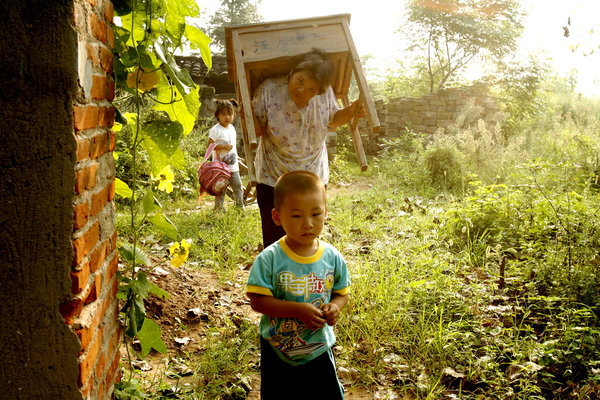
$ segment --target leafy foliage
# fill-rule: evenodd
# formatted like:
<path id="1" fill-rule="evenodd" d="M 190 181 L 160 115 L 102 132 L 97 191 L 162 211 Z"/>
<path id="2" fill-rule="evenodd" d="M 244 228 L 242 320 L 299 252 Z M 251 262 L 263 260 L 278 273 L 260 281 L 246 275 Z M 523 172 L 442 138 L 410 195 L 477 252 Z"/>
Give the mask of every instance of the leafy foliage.
<path id="1" fill-rule="evenodd" d="M 116 130 L 120 132 L 119 147 L 123 152 L 115 151 L 115 157 L 127 164 L 127 175 L 116 181 L 115 193 L 127 200 L 129 205 L 131 241 L 119 247 L 121 259 L 127 263 L 128 268 L 120 273 L 119 297 L 125 302 L 121 310 L 126 325 L 125 335 L 128 340 L 139 339 L 144 357 L 153 349 L 162 352 L 166 351 L 158 325 L 146 317 L 144 301 L 151 292 L 161 293 L 156 286 L 150 283 L 143 268 L 151 266 L 151 261 L 138 242 L 138 234 L 142 225 L 147 222 L 151 223 L 157 231 L 174 240 L 179 238 L 178 230 L 165 215 L 149 181 L 140 181 L 140 152 L 144 155 L 144 170 L 150 173 L 150 177 L 159 181 L 158 190 L 172 191 L 172 168 L 183 170 L 186 166 L 185 156 L 179 147 L 180 139 L 192 131 L 200 107 L 198 88 L 187 72 L 179 69 L 171 52 L 185 44 L 200 51 L 206 64 L 211 67 L 211 57 L 208 48 L 209 38 L 196 28 L 187 25 L 184 18 L 198 16 L 198 6 L 193 2 L 183 2 L 172 0 L 116 0 L 114 4 L 120 25 L 115 28 L 114 66 L 116 86 L 122 98 L 115 102 L 129 107 L 118 112 L 119 122 L 127 125 L 123 130 L 119 124 Z M 135 385 L 122 388 L 122 395 L 137 397 Z"/>
<path id="2" fill-rule="evenodd" d="M 221 6 L 210 19 L 207 32 L 213 40 L 212 44 L 216 47 L 215 52 L 224 52 L 226 44 L 224 27 L 228 25 L 242 24 L 259 22 L 263 19 L 259 13 L 256 5 L 261 0 L 221 0 Z"/>
<path id="3" fill-rule="evenodd" d="M 407 33 L 414 44 L 410 50 L 418 51 L 417 55 L 421 63 L 423 73 L 428 79 L 430 92 L 444 88 L 450 79 L 458 74 L 468 65 L 482 56 L 498 61 L 515 49 L 517 39 L 523 28 L 521 22 L 523 15 L 518 2 L 514 0 L 420 0 L 408 2 Z"/>

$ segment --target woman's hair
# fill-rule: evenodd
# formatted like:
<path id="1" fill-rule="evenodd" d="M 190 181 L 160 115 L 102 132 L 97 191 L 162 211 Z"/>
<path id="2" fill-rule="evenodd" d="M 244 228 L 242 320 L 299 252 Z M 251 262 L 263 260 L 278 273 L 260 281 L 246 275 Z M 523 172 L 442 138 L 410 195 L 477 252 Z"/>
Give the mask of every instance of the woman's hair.
<path id="1" fill-rule="evenodd" d="M 286 196 L 299 193 L 315 192 L 319 192 L 323 195 L 323 200 L 326 204 L 326 189 L 320 177 L 311 171 L 301 170 L 295 170 L 284 173 L 277 181 L 274 188 L 274 208 L 278 210 Z"/>
<path id="2" fill-rule="evenodd" d="M 218 119 L 218 115 L 224 110 L 228 110 L 230 113 L 234 113 L 236 108 L 238 107 L 238 103 L 235 99 L 231 99 L 225 100 L 217 99 L 216 101 L 215 99 L 216 107 L 214 114 L 215 118 Z"/>
<path id="3" fill-rule="evenodd" d="M 290 75 L 292 75 L 297 72 L 304 71 L 319 84 L 320 89 L 319 94 L 323 94 L 327 89 L 333 80 L 335 68 L 333 63 L 329 58 L 324 50 L 316 48 L 314 48 L 309 52 L 305 53 L 295 57 L 291 64 Z"/>

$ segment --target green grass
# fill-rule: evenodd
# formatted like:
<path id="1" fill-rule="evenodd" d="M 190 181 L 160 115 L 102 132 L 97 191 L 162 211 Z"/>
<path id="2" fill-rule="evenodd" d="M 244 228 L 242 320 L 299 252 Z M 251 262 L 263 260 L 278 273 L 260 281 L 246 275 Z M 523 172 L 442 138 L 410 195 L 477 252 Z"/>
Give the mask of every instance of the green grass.
<path id="1" fill-rule="evenodd" d="M 600 141 L 598 116 L 579 104 L 582 113 L 555 116 L 550 129 L 524 133 L 507 141 L 493 141 L 484 135 L 494 130 L 484 126 L 432 143 L 412 134 L 386 144 L 386 149 L 370 161 L 370 169 L 362 174 L 347 151 L 341 151 L 332 164 L 327 226 L 322 237 L 340 250 L 347 260 L 352 279 L 351 299 L 336 328 L 338 363 L 359 372 L 353 385 L 376 385 L 416 399 L 458 398 L 465 399 L 593 399 L 600 395 L 600 291 L 600 196 L 592 181 L 599 167 Z M 182 238 L 194 240 L 189 260 L 213 269 L 223 281 L 230 279 L 240 265 L 251 263 L 261 246 L 260 219 L 256 208 L 239 213 L 232 207 L 219 215 L 196 207 L 196 198 L 179 196 L 163 203 L 170 219 L 177 225 Z M 193 367 L 199 380 L 189 398 L 235 398 L 236 385 L 218 380 L 219 372 L 230 378 L 246 372 L 256 346 L 255 329 L 224 324 L 211 339 L 202 358 Z M 464 142 L 497 156 L 492 160 L 474 157 L 474 148 L 465 149 Z M 127 218 L 118 213 L 117 220 L 122 241 L 127 234 Z M 436 148 L 452 151 L 430 151 Z"/>

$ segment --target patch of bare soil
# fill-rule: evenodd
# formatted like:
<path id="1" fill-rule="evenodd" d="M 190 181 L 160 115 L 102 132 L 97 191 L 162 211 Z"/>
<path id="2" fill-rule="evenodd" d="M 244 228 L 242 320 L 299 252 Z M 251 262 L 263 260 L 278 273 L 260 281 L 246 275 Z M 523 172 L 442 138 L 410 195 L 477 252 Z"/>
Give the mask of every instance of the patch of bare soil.
<path id="1" fill-rule="evenodd" d="M 203 345 L 210 330 L 216 326 L 225 325 L 225 320 L 234 322 L 246 319 L 257 325 L 261 315 L 252 310 L 245 294 L 245 285 L 250 267 L 239 270 L 234 280 L 220 283 L 215 273 L 206 267 L 192 268 L 184 266 L 177 268 L 163 265 L 159 268 L 155 268 L 149 276 L 150 280 L 159 287 L 169 293 L 169 298 L 162 298 L 152 294 L 146 303 L 146 314 L 161 326 L 162 338 L 167 347 L 167 354 L 161 354 L 154 351 L 143 360 L 136 358 L 133 363 L 139 373 L 143 374 L 148 380 L 161 381 L 170 385 L 182 387 L 202 383 L 193 380 L 193 365 L 183 362 L 187 359 L 193 362 L 194 354 L 200 354 L 204 349 Z M 346 400 L 359 400 L 393 398 L 400 399 L 400 397 L 382 397 L 382 392 L 361 387 L 350 388 L 347 384 Z M 245 386 L 248 400 L 259 400 L 260 376 L 257 366 L 257 372 L 251 375 Z M 127 355 L 123 349 L 123 365 L 127 365 Z M 347 383 L 342 369 L 339 377 Z M 255 356 L 255 362 L 258 366 L 259 357 L 258 351 Z"/>

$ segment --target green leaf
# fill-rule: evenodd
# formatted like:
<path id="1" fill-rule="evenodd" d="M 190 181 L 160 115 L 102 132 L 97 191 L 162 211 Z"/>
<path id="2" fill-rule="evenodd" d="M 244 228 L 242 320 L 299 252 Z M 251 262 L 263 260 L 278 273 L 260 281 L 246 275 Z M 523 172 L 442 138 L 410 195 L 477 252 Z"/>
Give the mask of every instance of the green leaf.
<path id="1" fill-rule="evenodd" d="M 171 156 L 179 148 L 179 144 L 182 134 L 183 129 L 181 124 L 176 121 L 156 120 L 143 125 L 143 134 L 153 140 L 162 152 L 169 156 Z"/>
<path id="2" fill-rule="evenodd" d="M 154 47 L 156 55 L 163 62 L 163 66 L 171 80 L 182 94 L 185 95 L 189 94 L 191 90 L 197 86 L 191 78 L 187 70 L 181 70 L 177 64 L 175 59 L 172 54 L 168 53 L 166 49 L 162 44 L 157 42 Z"/>
<path id="3" fill-rule="evenodd" d="M 120 255 L 122 259 L 131 265 L 143 265 L 148 266 L 150 265 L 150 261 L 148 257 L 143 250 L 138 247 L 135 248 L 135 258 L 134 255 L 134 246 L 130 244 L 126 244 L 118 248 Z"/>
<path id="4" fill-rule="evenodd" d="M 156 211 L 161 210 L 161 207 L 158 205 L 153 192 L 152 190 L 148 190 L 142 201 L 142 205 L 145 213 L 146 215 Z"/>
<path id="5" fill-rule="evenodd" d="M 212 69 L 212 56 L 210 50 L 209 45 L 212 41 L 212 39 L 199 29 L 195 27 L 190 25 L 186 25 L 185 32 L 186 37 L 190 40 L 190 47 L 193 49 L 199 49 L 204 62 L 209 69 Z"/>
<path id="6" fill-rule="evenodd" d="M 161 288 L 154 284 L 155 283 L 150 282 L 150 293 L 163 298 L 170 298 L 170 294 Z"/>
<path id="7" fill-rule="evenodd" d="M 143 272 L 139 272 L 135 279 L 130 279 L 129 284 L 130 290 L 141 297 L 142 299 L 146 299 L 151 290 L 150 283 L 147 278 L 147 274 Z"/>
<path id="8" fill-rule="evenodd" d="M 128 14 L 121 17 L 121 24 L 123 28 L 129 30 L 130 34 L 129 40 L 127 42 L 128 45 L 134 47 L 139 43 L 144 42 L 147 34 L 146 17 L 145 13 L 141 12 L 133 12 Z"/>
<path id="9" fill-rule="evenodd" d="M 118 178 L 115 178 L 115 193 L 120 196 L 124 198 L 132 198 L 133 194 L 133 192 L 125 182 Z"/>
<path id="10" fill-rule="evenodd" d="M 173 154 L 169 155 L 161 151 L 160 147 L 152 140 L 146 137 L 142 143 L 147 152 L 151 168 L 152 174 L 157 177 L 165 166 L 169 165 L 182 170 L 186 168 L 184 152 L 180 149 L 177 149 Z"/>
<path id="11" fill-rule="evenodd" d="M 163 73 L 161 80 L 157 86 L 157 100 L 159 101 L 152 109 L 166 112 L 171 120 L 180 122 L 183 127 L 183 134 L 186 135 L 192 131 L 196 122 L 200 105 L 198 92 L 200 91 L 198 87 L 191 89 L 190 94 L 183 96 L 176 86 L 171 86 Z"/>
<path id="12" fill-rule="evenodd" d="M 125 332 L 126 335 L 131 338 L 135 338 L 139 331 L 142 327 L 145 319 L 145 307 L 142 299 L 139 295 L 131 294 L 131 296 L 126 304 L 124 308 L 129 322 L 128 328 Z"/>
<path id="13" fill-rule="evenodd" d="M 139 331 L 137 335 L 140 342 L 142 348 L 141 353 L 142 358 L 146 357 L 150 352 L 152 348 L 161 353 L 165 353 L 167 349 L 161 337 L 161 331 L 159 325 L 155 322 L 150 319 L 146 318 L 143 323 L 142 327 Z"/>
<path id="14" fill-rule="evenodd" d="M 157 213 L 153 215 L 146 218 L 150 221 L 157 229 L 170 238 L 176 240 L 178 237 L 178 233 L 177 229 L 173 223 L 165 216 L 161 213 Z"/>

